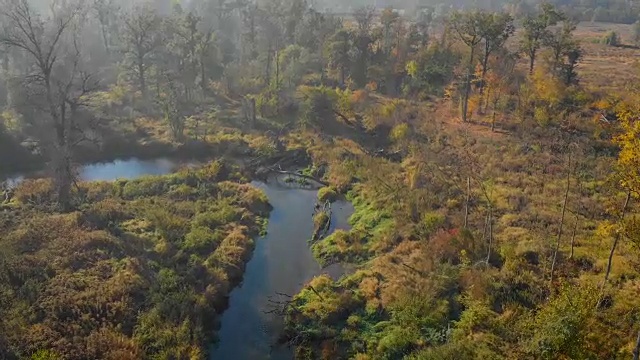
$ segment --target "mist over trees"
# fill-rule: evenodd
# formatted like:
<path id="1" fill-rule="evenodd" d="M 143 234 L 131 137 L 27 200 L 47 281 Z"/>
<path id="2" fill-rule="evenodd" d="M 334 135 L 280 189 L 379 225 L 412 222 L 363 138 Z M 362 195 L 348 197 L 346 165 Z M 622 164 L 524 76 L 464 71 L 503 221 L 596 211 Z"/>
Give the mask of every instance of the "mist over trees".
<path id="1" fill-rule="evenodd" d="M 320 263 L 356 263 L 358 270 L 336 281 L 320 275 L 286 301 L 280 313 L 287 323 L 282 339 L 295 347 L 298 358 L 417 359 L 580 359 L 615 358 L 639 353 L 637 295 L 638 200 L 640 196 L 637 89 L 633 83 L 620 95 L 593 81 L 595 71 L 622 78 L 608 56 L 605 70 L 584 71 L 589 44 L 616 56 L 640 43 L 638 7 L 626 1 L 473 1 L 193 0 L 187 1 L 61 0 L 0 0 L 0 173 L 11 173 L 46 167 L 42 177 L 2 191 L 0 209 L 0 281 L 0 358 L 68 359 L 204 359 L 215 332 L 213 318 L 222 314 L 229 292 L 237 285 L 268 212 L 266 197 L 249 183 L 265 173 L 291 173 L 282 167 L 306 167 L 300 176 L 322 182 L 321 200 L 346 196 L 355 206 L 350 228 L 308 244 Z M 225 159 L 163 177 L 104 183 L 80 182 L 78 164 L 132 156 L 153 157 L 178 155 Z M 579 42 L 579 20 L 633 23 L 631 41 L 608 32 L 605 44 Z M 312 219 L 325 226 L 329 215 Z"/>

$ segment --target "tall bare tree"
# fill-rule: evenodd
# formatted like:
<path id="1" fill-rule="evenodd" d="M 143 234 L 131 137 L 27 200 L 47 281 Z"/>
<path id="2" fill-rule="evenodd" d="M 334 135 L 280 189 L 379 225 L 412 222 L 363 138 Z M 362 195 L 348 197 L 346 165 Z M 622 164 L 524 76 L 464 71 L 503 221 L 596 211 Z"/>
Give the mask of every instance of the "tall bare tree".
<path id="1" fill-rule="evenodd" d="M 72 148 L 83 140 L 82 107 L 86 105 L 86 96 L 98 85 L 83 67 L 83 60 L 78 35 L 81 31 L 78 21 L 82 14 L 83 9 L 80 3 L 52 3 L 51 12 L 43 16 L 36 11 L 27 0 L 1 0 L 0 5 L 0 15 L 4 29 L 0 37 L 0 43 L 24 52 L 31 63 L 30 70 L 22 79 L 22 86 L 26 89 L 29 101 L 36 110 L 42 122 L 43 133 L 42 143 L 49 148 L 52 162 L 58 200 L 63 209 L 68 208 L 71 202 L 70 195 L 74 177 L 72 166 Z"/>
<path id="2" fill-rule="evenodd" d="M 571 182 L 572 167 L 571 160 L 571 153 L 569 153 L 568 158 L 567 173 L 566 182 L 566 186 L 562 208 L 560 222 L 558 231 L 557 238 L 552 260 L 550 276 L 550 283 L 553 283 L 554 275 L 555 270 L 557 261 L 557 256 L 560 248 L 561 240 L 565 217 L 570 190 Z"/>
<path id="3" fill-rule="evenodd" d="M 93 0 L 91 7 L 95 17 L 99 23 L 104 47 L 108 55 L 111 49 L 110 46 L 111 42 L 111 38 L 117 30 L 116 25 L 115 27 L 116 19 L 119 9 L 116 0 Z"/>

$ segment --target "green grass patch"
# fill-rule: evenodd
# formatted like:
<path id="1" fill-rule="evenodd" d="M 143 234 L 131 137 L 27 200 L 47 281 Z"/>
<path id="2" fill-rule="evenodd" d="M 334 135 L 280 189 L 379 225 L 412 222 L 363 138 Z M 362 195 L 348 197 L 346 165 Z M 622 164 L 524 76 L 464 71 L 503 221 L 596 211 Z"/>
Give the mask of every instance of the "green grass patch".
<path id="1" fill-rule="evenodd" d="M 377 209 L 373 203 L 367 200 L 364 196 L 359 193 L 357 188 L 348 193 L 348 199 L 353 203 L 355 210 L 349 221 L 353 228 L 348 231 L 342 230 L 338 230 L 321 240 L 313 244 L 312 249 L 314 255 L 319 262 L 324 265 L 336 262 L 351 262 L 360 263 L 367 260 L 373 254 L 373 249 L 377 243 L 393 232 L 395 222 L 388 213 L 383 210 Z"/>

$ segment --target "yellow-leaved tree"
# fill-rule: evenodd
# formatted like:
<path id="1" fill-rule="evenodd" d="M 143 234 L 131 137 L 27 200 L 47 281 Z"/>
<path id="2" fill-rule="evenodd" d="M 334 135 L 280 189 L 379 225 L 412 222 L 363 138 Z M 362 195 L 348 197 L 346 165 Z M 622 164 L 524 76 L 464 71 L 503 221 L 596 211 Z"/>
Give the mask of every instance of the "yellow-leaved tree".
<path id="1" fill-rule="evenodd" d="M 618 119 L 620 122 L 620 128 L 622 131 L 615 139 L 616 144 L 620 147 L 617 164 L 621 185 L 630 192 L 636 198 L 640 196 L 640 110 L 636 106 L 620 105 L 617 114 Z"/>
<path id="2" fill-rule="evenodd" d="M 609 255 L 607 267 L 602 285 L 603 290 L 609 278 L 614 254 L 620 239 L 624 236 L 632 239 L 640 235 L 633 232 L 624 231 L 625 229 L 638 228 L 634 226 L 626 226 L 625 223 L 634 223 L 635 216 L 630 222 L 625 222 L 625 216 L 627 213 L 632 197 L 636 198 L 640 197 L 640 138 L 640 122 L 639 118 L 640 110 L 637 106 L 624 103 L 620 103 L 616 108 L 616 114 L 618 121 L 618 128 L 619 132 L 614 138 L 614 143 L 618 145 L 620 149 L 616 165 L 616 171 L 615 175 L 621 187 L 626 194 L 626 198 L 621 210 L 617 214 L 618 218 L 618 222 L 611 232 L 613 235 L 613 242 Z"/>
<path id="3" fill-rule="evenodd" d="M 622 103 L 617 106 L 616 112 L 620 131 L 618 135 L 614 137 L 614 142 L 620 147 L 616 167 L 616 174 L 618 177 L 620 185 L 627 194 L 623 207 L 619 214 L 619 223 L 613 236 L 614 240 L 610 251 L 605 278 L 602 285 L 604 289 L 610 273 L 613 256 L 619 241 L 623 236 L 639 244 L 640 232 L 639 219 L 633 214 L 625 219 L 631 200 L 640 198 L 640 107 L 636 104 L 626 104 Z M 638 360 L 640 356 L 640 331 L 638 331 L 633 352 L 633 359 Z"/>

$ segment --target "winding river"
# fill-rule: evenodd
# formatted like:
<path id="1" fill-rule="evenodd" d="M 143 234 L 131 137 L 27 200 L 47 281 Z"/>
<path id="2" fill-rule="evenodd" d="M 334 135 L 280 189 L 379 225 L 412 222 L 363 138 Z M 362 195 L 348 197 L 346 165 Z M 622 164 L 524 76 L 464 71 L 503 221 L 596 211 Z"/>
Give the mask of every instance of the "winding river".
<path id="1" fill-rule="evenodd" d="M 222 316 L 218 345 L 214 345 L 211 354 L 211 359 L 222 360 L 230 360 L 293 359 L 290 349 L 275 346 L 283 326 L 281 314 L 267 313 L 275 307 L 269 300 L 280 301 L 288 299 L 283 294 L 293 295 L 299 291 L 305 282 L 322 272 L 326 272 L 333 276 L 339 275 L 341 269 L 334 267 L 322 270 L 313 257 L 307 241 L 313 232 L 312 216 L 316 198 L 316 190 L 293 188 L 286 185 L 280 178 L 273 178 L 266 183 L 254 182 L 253 184 L 265 191 L 273 208 L 270 217 L 266 236 L 258 241 L 252 258 L 248 263 L 242 284 L 232 291 L 228 308 Z M 336 201 L 332 207 L 332 230 L 349 227 L 347 219 L 353 212 L 352 204 L 344 201 Z"/>
<path id="2" fill-rule="evenodd" d="M 228 309 L 222 315 L 217 343 L 210 347 L 211 360 L 258 360 L 265 359 L 284 360 L 294 358 L 290 349 L 275 345 L 283 327 L 282 316 L 268 312 L 274 307 L 272 301 L 286 300 L 284 294 L 293 295 L 299 291 L 305 282 L 318 274 L 327 273 L 335 278 L 341 275 L 342 269 L 339 265 L 322 269 L 313 257 L 307 241 L 313 232 L 312 216 L 318 187 L 312 185 L 305 188 L 286 184 L 281 175 L 264 182 L 252 182 L 254 186 L 261 188 L 266 193 L 273 208 L 268 223 L 267 235 L 257 240 L 253 255 L 246 267 L 242 283 L 231 292 Z M 80 179 L 88 181 L 104 180 L 110 181 L 122 178 L 130 179 L 148 175 L 160 175 L 170 173 L 183 165 L 168 159 L 161 158 L 153 160 L 132 159 L 86 165 L 79 169 Z M 338 201 L 333 204 L 330 231 L 349 228 L 348 219 L 355 209 L 348 201 Z M 25 178 L 18 176 L 7 180 L 11 187 Z"/>

